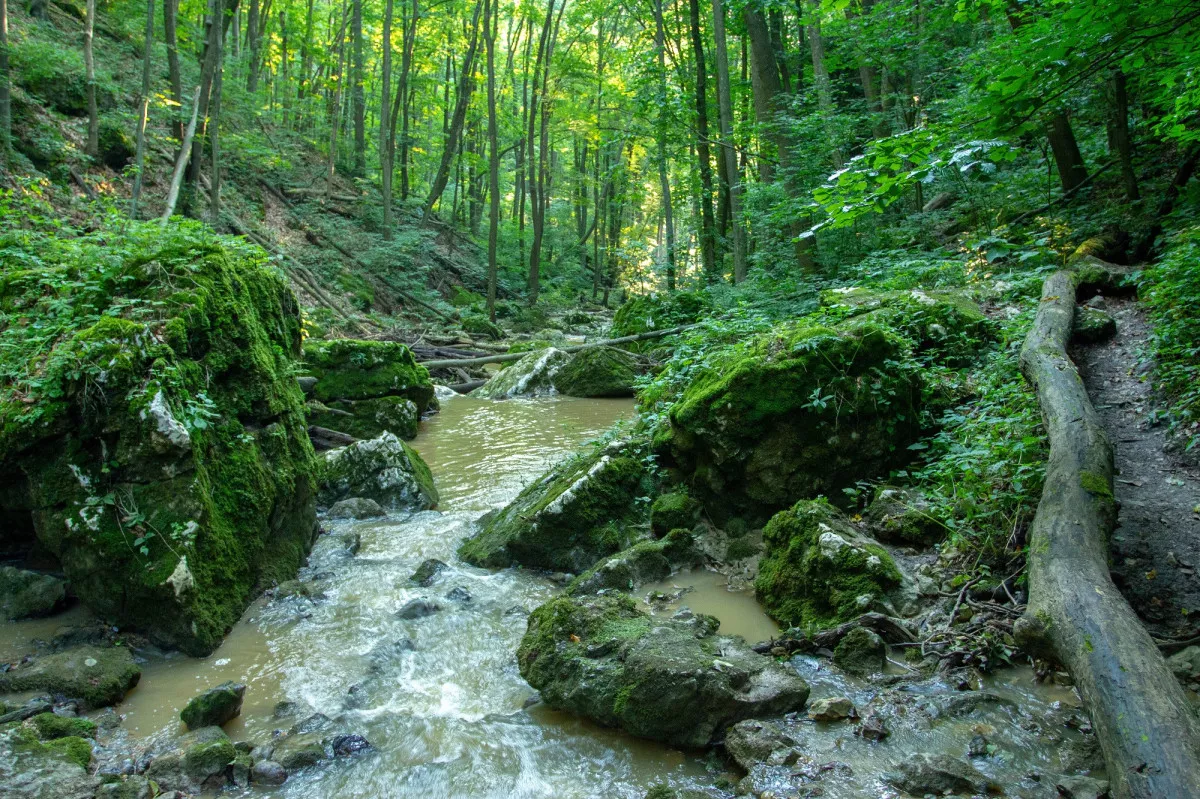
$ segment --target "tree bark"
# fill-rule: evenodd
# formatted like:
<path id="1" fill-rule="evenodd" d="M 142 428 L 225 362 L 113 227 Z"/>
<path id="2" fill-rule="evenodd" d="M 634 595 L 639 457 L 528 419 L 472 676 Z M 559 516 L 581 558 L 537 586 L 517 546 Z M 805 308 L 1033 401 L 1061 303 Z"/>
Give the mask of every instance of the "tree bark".
<path id="1" fill-rule="evenodd" d="M 1192 177 L 1200 160 L 1200 145 L 1194 145 L 1185 155 L 1171 183 L 1168 187 L 1156 211 L 1153 224 L 1135 249 L 1134 262 L 1146 261 L 1153 252 L 1156 240 L 1163 230 L 1163 221 L 1172 211 L 1180 193 Z"/>
<path id="2" fill-rule="evenodd" d="M 366 168 L 365 151 L 365 82 L 363 52 L 363 39 L 362 0 L 352 0 L 352 112 L 354 124 L 354 166 L 355 176 L 364 176 Z"/>
<path id="3" fill-rule="evenodd" d="M 8 48 L 8 17 L 7 0 L 0 0 L 0 160 L 6 164 L 11 153 L 11 99 L 10 66 Z"/>
<path id="4" fill-rule="evenodd" d="M 1114 154 L 1119 161 L 1127 199 L 1132 202 L 1140 198 L 1138 182 L 1132 159 L 1133 150 L 1128 121 L 1128 99 L 1125 74 L 1119 70 L 1115 70 L 1107 84 L 1108 112 L 1108 126 L 1109 138 Z"/>
<path id="5" fill-rule="evenodd" d="M 392 174 L 390 121 L 391 81 L 391 33 L 394 5 L 393 0 L 386 0 L 382 34 L 382 72 L 380 96 L 381 108 L 379 116 L 380 124 L 378 147 L 380 161 L 383 222 L 383 239 L 389 241 L 392 237 Z"/>
<path id="6" fill-rule="evenodd" d="M 489 206 L 487 285 L 487 309 L 489 318 L 494 324 L 496 317 L 496 298 L 498 271 L 497 260 L 499 215 L 500 217 L 499 149 L 496 101 L 495 54 L 496 27 L 498 23 L 498 1 L 486 0 L 484 31 L 486 51 L 487 93 L 488 120 L 487 124 L 488 154 L 488 182 Z"/>
<path id="7" fill-rule="evenodd" d="M 410 150 L 409 133 L 409 112 L 410 78 L 417 26 L 420 17 L 418 0 L 412 0 L 411 11 L 405 28 L 404 45 L 402 52 L 397 104 L 400 114 L 400 175 L 402 200 L 408 199 L 410 189 L 409 168 L 409 154 Z"/>
<path id="8" fill-rule="evenodd" d="M 773 156 L 783 158 L 784 143 L 780 141 L 774 119 L 776 99 L 782 90 L 769 30 L 762 12 L 747 4 L 743 11 L 744 21 L 750 44 L 750 71 L 755 117 L 761 136 L 760 141 L 771 143 L 771 147 L 760 147 L 758 162 L 760 181 L 765 184 L 775 182 Z"/>
<path id="9" fill-rule="evenodd" d="M 741 210 L 741 199 L 742 187 L 733 140 L 733 113 L 726 41 L 724 10 L 722 0 L 712 0 L 714 22 L 713 30 L 718 81 L 718 102 L 722 152 L 728 189 L 728 204 L 733 242 L 734 282 L 741 282 L 747 275 L 746 242 Z"/>
<path id="10" fill-rule="evenodd" d="M 224 17 L 223 0 L 215 0 L 215 17 L 221 22 L 215 25 L 216 67 L 213 79 L 209 137 L 211 156 L 210 205 L 211 223 L 215 228 L 220 222 L 220 195 L 221 189 L 219 125 L 222 94 L 224 53 Z"/>
<path id="11" fill-rule="evenodd" d="M 247 77 L 247 93 L 254 94 L 257 90 L 259 75 L 259 56 L 261 25 L 259 17 L 260 9 L 259 0 L 250 0 L 247 16 L 246 32 L 247 46 L 249 53 L 249 61 Z M 178 0 L 164 0 L 168 5 Z"/>
<path id="12" fill-rule="evenodd" d="M 165 210 L 160 219 L 161 224 L 165 224 L 174 212 L 182 184 L 197 124 L 200 100 L 200 89 L 198 85 L 194 92 L 192 115 L 184 134 L 167 196 Z"/>
<path id="13" fill-rule="evenodd" d="M 1200 797 L 1200 750 L 1197 723 L 1176 680 L 1153 641 L 1110 578 L 1108 563 L 1108 537 L 1116 523 L 1111 445 L 1066 348 L 1071 333 L 1076 289 L 1074 273 L 1060 270 L 1045 281 L 1039 311 L 1021 352 L 1021 370 L 1037 393 L 1050 443 L 1045 485 L 1031 531 L 1028 560 L 1030 592 L 1028 608 L 1013 628 L 1019 644 L 1028 650 L 1066 665 L 1085 703 L 1105 759 L 1113 797 Z"/>
<path id="14" fill-rule="evenodd" d="M 812 0 L 810 10 L 811 20 L 808 31 L 811 57 L 814 75 L 814 81 L 817 91 L 819 111 L 823 122 L 832 160 L 836 169 L 841 169 L 844 164 L 844 156 L 837 144 L 835 131 L 833 125 L 834 107 L 830 77 L 824 62 L 824 43 L 821 31 L 820 20 L 821 7 L 820 0 Z"/>
<path id="15" fill-rule="evenodd" d="M 655 25 L 655 43 L 659 74 L 659 85 L 657 130 L 658 148 L 658 169 L 664 221 L 667 290 L 674 293 L 676 286 L 676 267 L 675 234 L 667 154 L 667 130 L 665 116 L 668 107 L 667 98 L 667 73 L 665 57 L 665 33 L 662 0 L 654 0 Z"/>
<path id="16" fill-rule="evenodd" d="M 98 156 L 98 110 L 96 92 L 93 44 L 96 9 L 95 0 L 87 0 L 86 5 L 84 40 L 84 55 L 87 86 L 86 91 L 88 120 L 85 150 L 86 154 L 94 159 Z"/>
<path id="17" fill-rule="evenodd" d="M 696 146 L 699 169 L 701 194 L 699 203 L 701 215 L 699 228 L 702 269 L 706 281 L 710 283 L 718 281 L 720 277 L 716 264 L 716 227 L 713 209 L 713 184 L 707 110 L 707 71 L 700 17 L 699 0 L 689 0 L 690 29 L 693 58 L 696 70 L 694 99 L 697 118 Z"/>
<path id="18" fill-rule="evenodd" d="M 143 171 L 145 162 L 146 129 L 150 96 L 150 86 L 152 51 L 152 41 L 154 29 L 154 0 L 147 0 L 146 11 L 146 25 L 144 31 L 144 48 L 142 70 L 142 80 L 139 101 L 140 112 L 136 134 L 135 161 L 135 173 L 130 202 L 130 218 L 136 220 L 138 216 L 138 205 L 144 181 Z"/>
<path id="19" fill-rule="evenodd" d="M 1070 121 L 1065 112 L 1059 111 L 1053 114 L 1048 123 L 1048 136 L 1063 191 L 1068 192 L 1074 189 L 1087 178 L 1087 170 L 1076 141 Z"/>

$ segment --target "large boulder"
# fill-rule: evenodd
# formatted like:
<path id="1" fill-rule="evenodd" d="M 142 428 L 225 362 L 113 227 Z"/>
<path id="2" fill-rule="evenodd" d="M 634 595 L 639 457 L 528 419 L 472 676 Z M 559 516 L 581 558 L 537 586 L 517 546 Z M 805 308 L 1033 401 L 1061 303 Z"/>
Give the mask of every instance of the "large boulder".
<path id="1" fill-rule="evenodd" d="M 480 520 L 478 532 L 461 545 L 458 554 L 465 562 L 490 568 L 502 568 L 514 564 L 579 574 L 598 560 L 627 546 L 631 538 L 628 528 L 637 518 L 637 500 L 648 477 L 642 462 L 628 453 L 628 442 L 616 441 L 606 446 L 581 453 L 551 470 L 525 488 L 512 503 Z"/>
<path id="2" fill-rule="evenodd" d="M 431 471 L 417 452 L 391 433 L 384 433 L 377 438 L 358 442 L 342 448 L 325 452 L 321 455 L 319 503 L 328 507 L 346 498 L 354 497 L 372 500 L 388 510 L 423 510 L 436 506 L 438 498 Z"/>
<path id="3" fill-rule="evenodd" d="M 677 570 L 697 565 L 702 562 L 703 557 L 696 546 L 692 532 L 683 528 L 672 531 L 662 539 L 642 541 L 627 549 L 605 558 L 573 581 L 567 587 L 566 592 L 571 595 L 593 593 L 606 589 L 630 591 L 649 583 L 664 579 Z"/>
<path id="4" fill-rule="evenodd" d="M 874 540 L 862 533 L 824 499 L 798 502 L 793 508 L 774 515 L 763 531 L 764 549 L 756 582 L 757 597 L 771 616 L 786 625 L 815 630 L 848 621 L 868 611 L 881 610 L 897 613 L 892 601 L 906 585 L 906 579 L 888 552 Z"/>
<path id="5" fill-rule="evenodd" d="M 283 276 L 266 262 L 265 253 L 182 224 L 133 224 L 116 237 L 72 240 L 70 247 L 37 239 L 23 262 L 39 265 L 0 276 L 0 351 L 7 375 L 0 393 L 0 516 L 26 520 L 0 531 L 0 551 L 9 536 L 37 535 L 39 554 L 57 558 L 75 594 L 98 615 L 149 635 L 155 642 L 199 655 L 210 653 L 262 587 L 292 575 L 304 559 L 315 533 L 315 459 L 306 432 L 302 395 L 292 375 L 301 340 L 300 310 Z"/>
<path id="6" fill-rule="evenodd" d="M 410 349 L 405 345 L 397 342 L 336 339 L 305 342 L 303 371 L 309 379 L 305 381 L 310 398 L 307 408 L 309 421 L 315 425 L 339 431 L 361 439 L 376 438 L 386 431 L 406 440 L 415 437 L 420 415 L 429 408 L 434 396 L 434 389 L 427 370 L 417 363 Z"/>
<path id="7" fill-rule="evenodd" d="M 85 737 L 67 736 L 43 740 L 31 725 L 13 725 L 0 729 L 0 784 L 6 799 L 92 799 L 99 785 L 99 779 L 90 775 L 88 769 L 91 759 L 91 745 Z"/>
<path id="8" fill-rule="evenodd" d="M 64 581 L 53 576 L 6 566 L 0 566 L 0 617 L 11 620 L 51 615 L 62 607 L 66 600 L 66 587 Z"/>
<path id="9" fill-rule="evenodd" d="M 0 693 L 38 691 L 81 701 L 86 708 L 97 708 L 117 704 L 138 682 L 142 673 L 127 648 L 84 646 L 57 653 L 40 656 L 0 674 Z"/>
<path id="10" fill-rule="evenodd" d="M 853 320 L 834 329 L 805 322 L 784 324 L 725 353 L 692 381 L 654 436 L 654 446 L 663 464 L 679 474 L 718 522 L 730 516 L 762 518 L 803 498 L 838 494 L 841 488 L 883 473 L 904 459 L 907 446 L 919 436 L 920 376 L 908 357 L 910 342 L 888 327 Z"/>
<path id="11" fill-rule="evenodd" d="M 708 295 L 700 292 L 675 292 L 666 294 L 646 294 L 631 298 L 618 309 L 614 317 L 611 332 L 613 337 L 621 337 L 668 329 L 697 322 L 711 311 L 712 303 Z"/>
<path id="12" fill-rule="evenodd" d="M 146 777 L 158 784 L 160 790 L 175 790 L 187 793 L 199 793 L 206 790 L 220 789 L 226 783 L 226 769 L 236 758 L 237 752 L 232 742 L 221 728 L 213 726 L 201 728 L 183 735 L 166 751 L 154 757 L 145 773 Z"/>
<path id="13" fill-rule="evenodd" d="M 225 682 L 198 695 L 189 701 L 180 714 L 180 718 L 189 729 L 193 730 L 213 726 L 222 726 L 240 714 L 247 686 L 241 683 Z"/>
<path id="14" fill-rule="evenodd" d="M 920 545 L 932 545 L 946 536 L 947 527 L 931 504 L 919 491 L 891 486 L 881 486 L 876 490 L 873 500 L 863 515 L 866 524 L 872 535 L 880 541 L 897 544 Z"/>
<path id="15" fill-rule="evenodd" d="M 554 392 L 554 377 L 561 368 L 571 360 L 570 355 L 553 346 L 533 351 L 501 371 L 473 393 L 474 396 L 490 399 L 499 399 L 546 394 Z"/>
<path id="16" fill-rule="evenodd" d="M 538 691 L 545 704 L 642 737 L 687 747 L 705 747 L 728 725 L 756 715 L 777 715 L 802 708 L 809 694 L 808 686 L 794 670 L 753 652 L 741 638 L 714 635 L 719 622 L 711 617 L 696 617 L 690 622 L 652 618 L 631 597 L 621 594 L 555 599 L 533 611 L 517 655 L 521 675 Z"/>
<path id="17" fill-rule="evenodd" d="M 634 385 L 639 373 L 637 357 L 628 352 L 614 347 L 594 347 L 582 350 L 576 354 L 553 375 L 552 384 L 559 393 L 569 396 L 589 398 L 598 397 L 633 397 L 635 392 Z"/>

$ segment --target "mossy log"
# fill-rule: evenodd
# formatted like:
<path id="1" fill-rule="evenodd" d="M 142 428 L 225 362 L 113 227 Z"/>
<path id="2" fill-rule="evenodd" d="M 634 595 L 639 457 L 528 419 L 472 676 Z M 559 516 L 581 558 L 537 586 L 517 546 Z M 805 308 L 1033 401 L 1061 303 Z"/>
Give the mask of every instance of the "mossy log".
<path id="1" fill-rule="evenodd" d="M 503 353 L 475 358 L 422 361 L 418 362 L 429 370 L 451 367 L 463 367 L 480 366 L 492 363 L 502 363 L 516 361 L 527 355 L 526 351 L 515 353 Z M 561 351 L 570 353 L 598 347 L 609 346 L 663 337 L 679 333 L 694 325 L 685 325 L 665 330 L 655 331 L 578 345 L 560 347 Z"/>
<path id="2" fill-rule="evenodd" d="M 1108 565 L 1108 536 L 1115 527 L 1112 447 L 1075 366 L 1066 353 L 1074 313 L 1076 276 L 1070 271 L 1058 271 L 1045 281 L 1040 308 L 1021 353 L 1021 371 L 1036 390 L 1051 444 L 1045 486 L 1031 530 L 1029 553 L 1030 602 L 1025 615 L 1014 625 L 1018 642 L 1030 651 L 1061 662 L 1070 673 L 1086 705 L 1103 752 L 1114 797 L 1200 796 L 1200 753 L 1198 725 L 1179 686 L 1147 631 L 1111 580 Z"/>

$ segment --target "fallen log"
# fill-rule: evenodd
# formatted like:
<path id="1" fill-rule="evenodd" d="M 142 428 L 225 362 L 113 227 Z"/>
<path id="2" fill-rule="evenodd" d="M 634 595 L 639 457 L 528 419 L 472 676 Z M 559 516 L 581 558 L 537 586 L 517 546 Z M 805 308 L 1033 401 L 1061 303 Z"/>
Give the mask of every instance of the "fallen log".
<path id="1" fill-rule="evenodd" d="M 357 439 L 345 433 L 318 426 L 313 425 L 308 427 L 308 433 L 314 448 L 319 451 L 342 447 L 355 443 Z"/>
<path id="2" fill-rule="evenodd" d="M 1111 580 L 1108 565 L 1108 537 L 1116 525 L 1116 507 L 1113 492 L 1113 458 L 1111 444 L 1066 348 L 1074 316 L 1076 280 L 1074 272 L 1058 271 L 1045 280 L 1039 311 L 1020 355 L 1021 371 L 1036 391 L 1051 445 L 1044 488 L 1031 529 L 1028 559 L 1030 594 L 1027 612 L 1013 625 L 1016 639 L 1028 652 L 1062 663 L 1070 673 L 1088 709 L 1105 760 L 1113 797 L 1200 797 L 1200 730 L 1180 687 L 1153 640 Z"/>
<path id="3" fill-rule="evenodd" d="M 457 359 L 424 361 L 420 363 L 430 370 L 448 367 L 462 367 L 477 366 L 493 363 L 501 363 L 515 361 L 529 354 L 527 351 L 520 353 L 505 353 L 469 359 Z M 589 343 L 558 348 L 565 352 L 576 352 L 590 348 L 628 343 L 664 337 L 670 335 L 677 334 L 696 325 L 686 325 L 660 331 L 653 331 L 645 333 Z"/>
<path id="4" fill-rule="evenodd" d="M 481 387 L 489 381 L 485 379 L 481 379 L 447 386 L 452 390 L 460 394 L 468 394 L 472 391 Z"/>
<path id="5" fill-rule="evenodd" d="M 869 612 L 854 620 L 817 633 L 812 636 L 812 641 L 818 646 L 832 649 L 851 631 L 859 626 L 873 630 L 886 641 L 893 644 L 913 642 L 917 637 L 916 631 L 904 620 L 876 612 Z"/>

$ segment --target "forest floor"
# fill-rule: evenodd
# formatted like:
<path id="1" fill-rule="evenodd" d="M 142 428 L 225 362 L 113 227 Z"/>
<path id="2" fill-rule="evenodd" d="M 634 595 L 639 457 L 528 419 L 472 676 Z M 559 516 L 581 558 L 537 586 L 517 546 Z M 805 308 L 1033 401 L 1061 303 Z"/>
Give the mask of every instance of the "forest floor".
<path id="1" fill-rule="evenodd" d="M 1151 381 L 1152 368 L 1145 353 L 1151 328 L 1143 309 L 1135 300 L 1107 297 L 1104 308 L 1117 319 L 1117 334 L 1107 341 L 1075 350 L 1076 360 L 1093 403 L 1106 426 L 1115 451 L 1115 496 L 1119 504 L 1118 526 L 1111 539 L 1110 558 L 1113 578 L 1152 634 L 1158 639 L 1180 639 L 1194 637 L 1200 624 L 1200 500 L 1200 473 L 1167 448 L 1166 426 L 1155 423 L 1156 400 Z"/>

